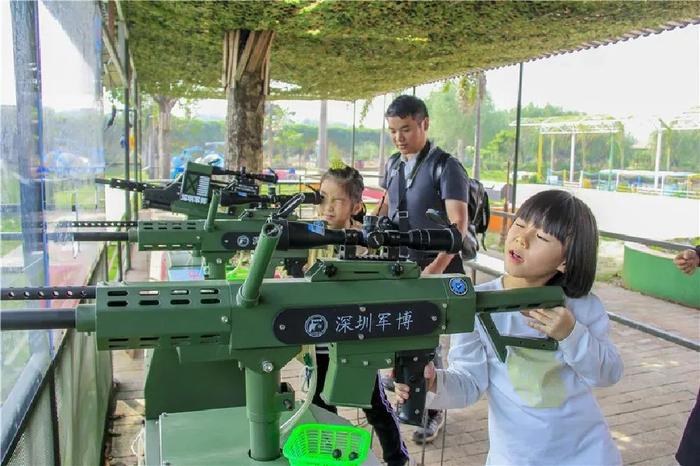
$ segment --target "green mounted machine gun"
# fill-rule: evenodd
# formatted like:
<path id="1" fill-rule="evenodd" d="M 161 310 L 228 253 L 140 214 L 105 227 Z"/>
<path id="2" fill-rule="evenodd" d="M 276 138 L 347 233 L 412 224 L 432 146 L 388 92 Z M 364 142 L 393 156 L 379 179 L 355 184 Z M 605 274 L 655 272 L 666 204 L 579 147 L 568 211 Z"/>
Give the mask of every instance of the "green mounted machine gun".
<path id="1" fill-rule="evenodd" d="M 220 191 L 220 206 L 225 208 L 226 212 L 217 212 L 217 218 L 255 218 L 264 219 L 289 200 L 292 195 L 279 195 L 275 186 L 278 180 L 276 174 L 258 173 L 249 173 L 243 167 L 240 171 L 226 170 L 212 166 L 188 162 L 184 173 L 173 181 L 164 186 L 148 183 L 142 183 L 115 178 L 107 179 L 95 179 L 97 183 L 108 185 L 113 188 L 142 193 L 142 204 L 144 208 L 153 208 L 186 215 L 190 219 L 206 219 L 214 191 Z M 305 193 L 304 204 L 320 204 L 320 198 L 316 192 Z M 260 187 L 256 182 L 268 183 L 267 194 L 260 194 Z M 233 177 L 226 181 L 215 180 L 212 176 L 225 176 Z"/>
<path id="2" fill-rule="evenodd" d="M 213 369 L 192 380 L 171 380 L 171 387 L 162 387 L 159 396 L 167 397 L 173 385 L 206 386 L 206 396 L 215 396 L 222 383 L 231 398 L 221 407 L 198 399 L 183 403 L 189 410 L 159 411 L 150 407 L 160 400 L 146 395 L 146 464 L 288 464 L 279 452 L 292 424 L 330 420 L 326 411 L 294 402 L 294 390 L 280 379 L 280 371 L 304 346 L 330 342 L 330 363 L 321 397 L 332 405 L 369 407 L 377 370 L 395 365 L 399 380 L 407 381 L 416 394 L 424 393 L 423 366 L 439 343 L 439 335 L 474 331 L 476 317 L 488 324 L 492 313 L 561 305 L 565 296 L 558 286 L 477 293 L 464 275 L 440 275 L 421 277 L 419 267 L 413 262 L 390 259 L 400 246 L 423 250 L 457 252 L 461 246 L 461 236 L 455 227 L 403 232 L 383 230 L 370 220 L 364 230 L 326 230 L 321 223 L 303 223 L 274 218 L 262 226 L 249 275 L 243 283 L 221 281 L 105 284 L 70 290 L 72 297 L 94 298 L 94 302 L 71 309 L 2 311 L 2 330 L 69 328 L 94 333 L 98 349 L 158 348 L 170 350 L 179 363 L 195 366 L 213 362 L 230 368 L 226 382 Z M 276 249 L 329 246 L 366 246 L 380 253 L 362 258 L 318 260 L 301 279 L 263 280 Z M 555 350 L 556 340 L 501 336 L 493 325 L 484 325 L 502 358 L 508 345 Z M 65 295 L 65 289 L 39 288 L 1 289 L 2 300 L 46 299 Z M 419 416 L 422 406 L 413 405 L 407 417 Z"/>
<path id="3" fill-rule="evenodd" d="M 257 243 L 260 230 L 267 220 L 257 215 L 246 215 L 257 210 L 248 210 L 237 219 L 222 219 L 217 216 L 221 194 L 218 190 L 213 192 L 206 219 L 202 220 L 177 220 L 122 222 L 101 222 L 97 221 L 77 222 L 63 222 L 62 226 L 86 227 L 119 226 L 128 227 L 127 231 L 120 232 L 72 231 L 64 231 L 51 238 L 79 241 L 125 241 L 137 244 L 140 251 L 192 251 L 194 256 L 203 258 L 204 277 L 211 279 L 224 279 L 226 275 L 226 265 L 237 251 L 253 251 Z M 301 277 L 308 254 L 307 249 L 295 249 L 286 251 L 276 251 L 266 276 L 272 276 L 275 266 L 283 265 L 290 276 Z M 295 209 L 309 199 L 309 193 L 299 193 L 286 199 L 286 203 L 280 208 L 275 210 L 275 218 L 295 218 L 292 214 Z"/>

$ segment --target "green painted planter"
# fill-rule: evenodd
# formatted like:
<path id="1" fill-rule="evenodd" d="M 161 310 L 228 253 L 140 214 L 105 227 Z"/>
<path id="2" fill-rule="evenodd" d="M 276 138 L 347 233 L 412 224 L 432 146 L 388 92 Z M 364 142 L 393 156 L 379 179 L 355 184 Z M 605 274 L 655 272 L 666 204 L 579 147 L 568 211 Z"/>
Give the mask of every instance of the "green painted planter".
<path id="1" fill-rule="evenodd" d="M 626 243 L 624 247 L 623 279 L 627 287 L 644 294 L 664 299 L 700 309 L 700 270 L 689 276 L 678 270 L 673 262 L 673 255 L 653 250 L 641 245 Z"/>

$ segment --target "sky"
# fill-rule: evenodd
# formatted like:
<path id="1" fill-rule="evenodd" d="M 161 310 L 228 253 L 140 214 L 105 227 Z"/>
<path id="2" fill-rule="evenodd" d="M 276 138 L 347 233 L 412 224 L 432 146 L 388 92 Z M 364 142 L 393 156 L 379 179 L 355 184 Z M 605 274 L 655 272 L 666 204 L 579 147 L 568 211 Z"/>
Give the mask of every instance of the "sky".
<path id="1" fill-rule="evenodd" d="M 42 105 L 58 110 L 72 110 L 88 108 L 94 108 L 100 104 L 96 99 L 94 73 L 91 67 L 84 59 L 82 54 L 63 31 L 63 27 L 47 9 L 43 2 L 38 2 L 40 39 L 42 83 Z M 0 57 L 2 65 L 0 76 L 0 102 L 4 105 L 15 105 L 15 95 L 14 57 L 12 43 L 12 32 L 10 6 L 10 1 L 0 0 Z"/>
<path id="2" fill-rule="evenodd" d="M 523 74 L 523 105 L 531 103 L 541 106 L 550 104 L 591 114 L 604 114 L 624 119 L 626 128 L 638 139 L 645 140 L 653 129 L 658 118 L 666 121 L 700 104 L 700 24 L 598 48 L 525 63 Z M 515 108 L 517 103 L 518 66 L 511 66 L 487 72 L 487 88 L 497 109 Z M 295 114 L 293 119 L 297 121 L 318 121 L 320 101 L 275 101 Z M 352 103 L 331 101 L 328 107 L 329 123 L 352 124 Z M 218 118 L 225 117 L 225 101 L 201 101 L 195 115 Z M 374 99 L 363 125 L 367 127 L 380 128 L 382 123 L 383 97 Z M 419 86 L 416 92 L 419 97 L 424 97 L 439 84 Z M 358 121 L 361 105 L 357 104 Z"/>

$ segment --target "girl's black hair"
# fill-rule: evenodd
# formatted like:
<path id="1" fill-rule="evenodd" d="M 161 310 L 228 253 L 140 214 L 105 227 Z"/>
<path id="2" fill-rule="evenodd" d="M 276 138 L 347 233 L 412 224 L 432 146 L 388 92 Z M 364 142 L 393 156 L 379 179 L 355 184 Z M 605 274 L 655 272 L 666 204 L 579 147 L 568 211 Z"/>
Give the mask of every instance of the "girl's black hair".
<path id="1" fill-rule="evenodd" d="M 517 218 L 532 224 L 558 239 L 564 245 L 565 273 L 557 272 L 547 284 L 561 286 L 564 290 L 566 295 L 573 298 L 581 297 L 589 293 L 594 282 L 597 262 L 598 232 L 595 218 L 589 207 L 582 201 L 570 193 L 559 190 L 548 190 L 536 194 L 525 201 L 517 213 Z"/>
<path id="2" fill-rule="evenodd" d="M 362 201 L 362 196 L 364 189 L 364 183 L 362 175 L 354 168 L 349 166 L 345 166 L 341 168 L 330 168 L 321 178 L 320 184 L 325 180 L 331 178 L 339 184 L 344 190 L 353 203 L 362 203 L 362 208 L 359 213 L 352 216 L 353 219 L 361 222 L 366 212 L 366 208 Z"/>

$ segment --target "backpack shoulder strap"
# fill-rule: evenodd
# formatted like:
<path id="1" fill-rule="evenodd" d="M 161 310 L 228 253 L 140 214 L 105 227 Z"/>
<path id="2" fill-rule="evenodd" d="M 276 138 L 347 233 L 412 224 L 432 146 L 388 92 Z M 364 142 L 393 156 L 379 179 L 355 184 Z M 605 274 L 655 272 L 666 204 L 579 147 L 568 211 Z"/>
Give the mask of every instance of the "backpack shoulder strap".
<path id="1" fill-rule="evenodd" d="M 392 172 L 396 167 L 398 163 L 400 156 L 400 152 L 396 152 L 390 156 L 385 165 L 385 172 L 384 176 L 386 177 L 387 185 L 387 192 L 393 179 L 391 176 Z"/>
<path id="2" fill-rule="evenodd" d="M 396 152 L 390 156 L 387 165 L 388 170 L 394 169 L 400 157 L 400 152 Z"/>
<path id="3" fill-rule="evenodd" d="M 449 153 L 442 151 L 439 147 L 435 149 L 438 152 L 434 155 L 438 158 L 433 165 L 433 174 L 432 172 L 434 188 L 441 198 L 440 179 L 449 158 L 452 157 Z"/>

